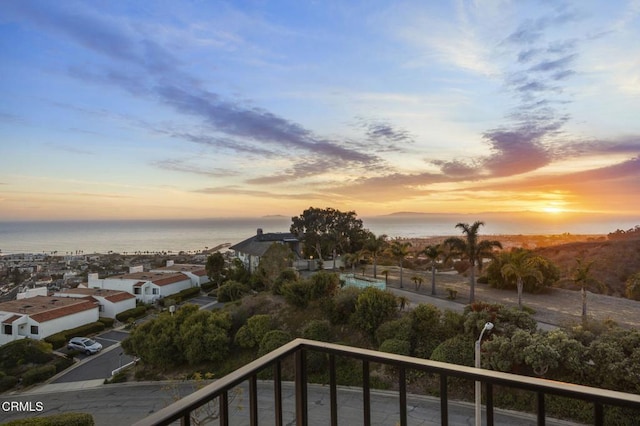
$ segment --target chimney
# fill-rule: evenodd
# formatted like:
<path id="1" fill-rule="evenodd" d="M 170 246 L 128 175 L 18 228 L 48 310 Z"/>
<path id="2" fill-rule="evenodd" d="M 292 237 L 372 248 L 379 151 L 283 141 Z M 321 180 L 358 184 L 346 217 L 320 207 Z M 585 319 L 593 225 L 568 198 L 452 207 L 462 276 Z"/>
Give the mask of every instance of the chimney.
<path id="1" fill-rule="evenodd" d="M 257 238 L 260 242 L 262 240 L 263 234 L 263 230 L 262 228 L 258 228 L 257 231 Z"/>

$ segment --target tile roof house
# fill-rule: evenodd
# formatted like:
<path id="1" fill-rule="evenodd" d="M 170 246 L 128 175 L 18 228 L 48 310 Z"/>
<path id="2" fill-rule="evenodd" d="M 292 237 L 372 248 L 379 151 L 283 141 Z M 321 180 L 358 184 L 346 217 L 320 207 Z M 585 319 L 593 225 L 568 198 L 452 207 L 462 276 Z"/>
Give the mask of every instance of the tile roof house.
<path id="1" fill-rule="evenodd" d="M 59 332 L 97 321 L 99 317 L 99 305 L 97 301 L 89 297 L 79 298 L 69 298 L 45 296 L 34 296 L 34 297 L 0 303 L 0 345 L 16 340 L 24 338 L 42 339 Z"/>
<path id="2" fill-rule="evenodd" d="M 176 264 L 170 259 L 165 267 L 152 269 L 148 272 L 159 273 L 173 273 L 180 272 L 190 277 L 194 286 L 200 286 L 209 282 L 209 278 L 208 278 L 205 265 L 191 264 Z"/>
<path id="3" fill-rule="evenodd" d="M 136 307 L 136 297 L 132 294 L 124 291 L 103 289 L 87 288 L 76 288 L 72 289 L 67 289 L 54 293 L 54 297 L 73 297 L 75 298 L 92 297 L 99 303 L 99 313 L 101 317 L 115 318 L 117 314 Z"/>
<path id="4" fill-rule="evenodd" d="M 262 229 L 258 227 L 256 235 L 228 248 L 234 251 L 237 258 L 241 260 L 249 272 L 254 272 L 259 264 L 261 258 L 274 243 L 287 245 L 292 251 L 296 259 L 301 258 L 300 253 L 300 243 L 298 237 L 292 233 L 264 233 Z"/>
<path id="5" fill-rule="evenodd" d="M 144 303 L 153 303 L 160 299 L 171 295 L 192 287 L 196 286 L 188 275 L 181 272 L 161 272 L 142 271 L 127 274 L 108 277 L 100 279 L 97 274 L 89 274 L 88 279 L 88 288 L 114 290 L 123 291 L 134 295 L 140 301 Z"/>

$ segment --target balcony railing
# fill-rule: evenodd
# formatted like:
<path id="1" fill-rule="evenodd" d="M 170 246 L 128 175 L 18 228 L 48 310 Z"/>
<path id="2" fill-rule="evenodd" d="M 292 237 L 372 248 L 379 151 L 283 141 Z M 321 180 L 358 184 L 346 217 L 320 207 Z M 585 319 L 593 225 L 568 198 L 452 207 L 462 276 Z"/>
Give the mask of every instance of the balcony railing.
<path id="1" fill-rule="evenodd" d="M 269 367 L 273 367 L 273 411 L 275 418 L 269 420 L 268 424 L 283 425 L 283 412 L 282 363 L 293 355 L 295 374 L 295 419 L 297 425 L 308 425 L 308 413 L 306 352 L 313 351 L 329 354 L 329 373 L 330 413 L 327 423 L 333 426 L 338 425 L 338 397 L 336 377 L 336 356 L 362 360 L 362 425 L 371 425 L 371 391 L 369 370 L 371 362 L 393 366 L 398 371 L 399 425 L 407 426 L 407 370 L 419 370 L 438 376 L 440 385 L 440 424 L 445 425 L 449 424 L 448 393 L 447 379 L 455 377 L 483 383 L 486 399 L 485 424 L 494 425 L 493 385 L 497 385 L 530 391 L 536 394 L 536 413 L 538 425 L 545 425 L 545 395 L 556 395 L 582 400 L 592 404 L 594 425 L 604 425 L 604 406 L 618 406 L 640 410 L 640 395 L 626 393 L 469 367 L 345 346 L 302 339 L 296 339 L 153 414 L 139 421 L 136 425 L 167 425 L 179 420 L 184 425 L 190 425 L 193 412 L 217 399 L 219 410 L 217 414 L 220 425 L 228 426 L 229 422 L 229 395 L 235 387 L 245 382 L 249 383 L 249 421 L 251 425 L 259 425 L 258 404 L 258 374 Z"/>

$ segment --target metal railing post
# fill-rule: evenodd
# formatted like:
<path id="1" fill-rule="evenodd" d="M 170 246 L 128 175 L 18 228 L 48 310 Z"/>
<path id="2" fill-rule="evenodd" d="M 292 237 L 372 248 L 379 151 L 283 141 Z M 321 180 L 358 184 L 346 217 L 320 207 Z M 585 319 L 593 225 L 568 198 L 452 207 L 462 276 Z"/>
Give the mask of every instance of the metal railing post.
<path id="1" fill-rule="evenodd" d="M 300 348 L 295 353 L 295 384 L 296 394 L 295 398 L 296 402 L 296 422 L 297 426 L 308 426 L 307 397 L 307 382 L 306 359 L 305 348 Z"/>

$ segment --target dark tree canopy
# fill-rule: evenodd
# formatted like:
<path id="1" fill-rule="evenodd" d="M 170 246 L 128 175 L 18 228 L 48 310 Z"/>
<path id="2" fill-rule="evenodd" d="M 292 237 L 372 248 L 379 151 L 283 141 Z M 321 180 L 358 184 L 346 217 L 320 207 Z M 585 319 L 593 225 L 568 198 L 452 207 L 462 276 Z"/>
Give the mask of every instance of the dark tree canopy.
<path id="1" fill-rule="evenodd" d="M 355 211 L 344 212 L 331 208 L 324 209 L 311 207 L 303 212 L 300 216 L 292 217 L 292 224 L 289 231 L 298 236 L 304 243 L 303 253 L 306 257 L 314 256 L 324 259 L 334 254 L 352 253 L 362 249 L 370 233 L 363 226 L 362 220 L 358 219 Z"/>

